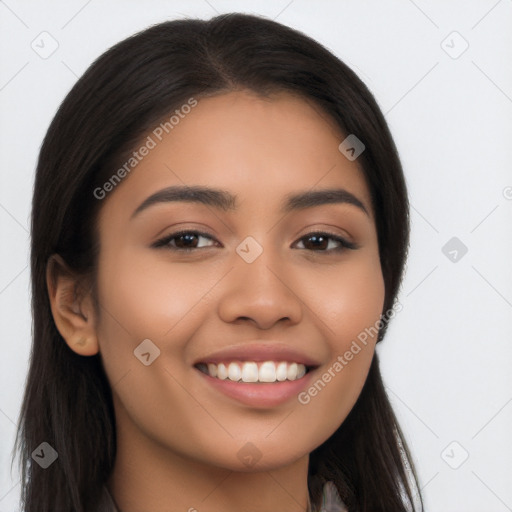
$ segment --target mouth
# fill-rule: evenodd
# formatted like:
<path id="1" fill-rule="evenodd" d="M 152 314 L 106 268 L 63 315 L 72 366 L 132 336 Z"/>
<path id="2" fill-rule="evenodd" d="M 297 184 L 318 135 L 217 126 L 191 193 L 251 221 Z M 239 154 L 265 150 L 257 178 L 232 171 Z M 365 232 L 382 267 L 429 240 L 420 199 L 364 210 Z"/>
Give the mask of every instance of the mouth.
<path id="1" fill-rule="evenodd" d="M 239 361 L 198 363 L 194 366 L 207 389 L 225 396 L 239 404 L 258 409 L 270 409 L 288 404 L 297 399 L 298 394 L 310 385 L 311 380 L 315 374 L 314 367 L 292 361 Z"/>
<path id="2" fill-rule="evenodd" d="M 316 374 L 315 370 L 322 364 L 319 360 L 296 347 L 277 341 L 272 342 L 257 340 L 230 346 L 201 357 L 194 362 L 193 366 L 200 378 L 199 386 L 204 386 L 204 392 L 214 397 L 224 396 L 238 404 L 260 409 L 267 409 L 291 404 L 298 394 L 308 386 Z"/>
<path id="3" fill-rule="evenodd" d="M 270 361 L 229 361 L 217 363 L 211 363 L 201 362 L 196 364 L 195 368 L 212 378 L 220 380 L 226 380 L 241 383 L 271 383 L 300 380 L 316 367 L 293 361 Z"/>

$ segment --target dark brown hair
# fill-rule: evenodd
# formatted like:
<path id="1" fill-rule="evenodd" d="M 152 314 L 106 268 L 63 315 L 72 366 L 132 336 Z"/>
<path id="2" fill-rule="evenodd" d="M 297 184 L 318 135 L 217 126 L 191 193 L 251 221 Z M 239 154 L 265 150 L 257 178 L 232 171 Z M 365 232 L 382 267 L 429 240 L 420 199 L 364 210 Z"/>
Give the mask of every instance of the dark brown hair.
<path id="1" fill-rule="evenodd" d="M 99 356 L 81 357 L 69 348 L 57 330 L 51 312 L 45 276 L 49 257 L 57 252 L 77 275 L 90 276 L 94 279 L 98 254 L 97 219 L 102 202 L 94 196 L 93 189 L 110 178 L 115 165 L 151 127 L 190 99 L 245 89 L 263 95 L 284 91 L 299 95 L 328 115 L 345 135 L 355 134 L 367 147 L 358 160 L 370 191 L 378 236 L 380 260 L 385 284 L 384 313 L 392 308 L 400 286 L 409 244 L 409 209 L 406 186 L 399 158 L 385 119 L 371 93 L 353 71 L 320 44 L 296 30 L 258 16 L 230 13 L 206 21 L 186 19 L 160 23 L 122 41 L 100 56 L 77 82 L 62 103 L 45 136 L 38 162 L 33 196 L 31 262 L 32 280 L 33 346 L 15 448 L 19 451 L 22 474 L 22 499 L 26 512 L 86 512 L 94 509 L 113 466 L 116 450 L 115 420 L 110 387 Z M 333 480 L 350 512 L 398 512 L 423 508 L 411 456 L 385 392 L 375 354 L 363 389 L 353 409 L 338 430 L 310 455 L 308 485 L 314 506 L 320 507 L 322 483 Z M 32 462 L 31 452 L 44 440 L 59 453 L 58 462 L 44 470 Z M 383 339 L 388 324 L 385 317 L 378 338 Z"/>

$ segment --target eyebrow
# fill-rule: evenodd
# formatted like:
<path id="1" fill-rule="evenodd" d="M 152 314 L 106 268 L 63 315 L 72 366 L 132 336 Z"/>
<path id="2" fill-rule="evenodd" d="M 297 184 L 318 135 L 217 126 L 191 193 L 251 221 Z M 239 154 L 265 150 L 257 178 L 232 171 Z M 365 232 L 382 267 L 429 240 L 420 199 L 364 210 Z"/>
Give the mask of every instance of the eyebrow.
<path id="1" fill-rule="evenodd" d="M 203 186 L 171 186 L 158 191 L 147 198 L 138 206 L 132 214 L 132 219 L 142 211 L 156 204 L 172 202 L 191 202 L 213 207 L 226 212 L 237 210 L 237 197 L 225 190 Z M 369 216 L 369 213 L 363 202 L 350 192 L 342 188 L 332 188 L 298 193 L 291 193 L 285 196 L 285 202 L 281 210 L 282 214 L 326 204 L 343 203 L 353 205 Z"/>

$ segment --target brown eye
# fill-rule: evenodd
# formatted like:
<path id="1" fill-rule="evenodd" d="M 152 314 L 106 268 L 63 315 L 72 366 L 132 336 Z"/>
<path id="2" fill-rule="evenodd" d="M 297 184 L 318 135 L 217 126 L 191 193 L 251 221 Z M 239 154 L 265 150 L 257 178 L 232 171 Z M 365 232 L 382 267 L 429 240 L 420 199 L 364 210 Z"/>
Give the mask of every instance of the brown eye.
<path id="1" fill-rule="evenodd" d="M 332 234 L 320 232 L 314 232 L 316 233 L 311 233 L 301 238 L 298 242 L 302 242 L 304 247 L 298 247 L 302 249 L 310 250 L 316 252 L 322 252 L 341 251 L 347 249 L 355 249 L 359 247 L 357 245 L 338 236 Z"/>
<path id="2" fill-rule="evenodd" d="M 195 231 L 183 231 L 171 234 L 156 242 L 153 246 L 156 247 L 164 247 L 172 250 L 181 251 L 189 251 L 215 245 L 215 239 L 208 234 Z M 201 247 L 198 246 L 200 240 L 212 240 L 213 244 L 204 245 Z"/>
<path id="3" fill-rule="evenodd" d="M 199 235 L 191 233 L 186 233 L 188 234 L 184 234 L 176 236 L 173 239 L 175 243 L 175 246 L 181 249 L 196 248 L 198 242 L 200 237 Z"/>

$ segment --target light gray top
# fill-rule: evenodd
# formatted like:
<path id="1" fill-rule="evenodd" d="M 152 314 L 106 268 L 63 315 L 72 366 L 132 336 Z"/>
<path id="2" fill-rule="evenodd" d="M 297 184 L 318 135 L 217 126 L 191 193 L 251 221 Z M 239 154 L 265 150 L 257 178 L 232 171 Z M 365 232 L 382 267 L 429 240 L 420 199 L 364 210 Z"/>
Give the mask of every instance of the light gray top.
<path id="1" fill-rule="evenodd" d="M 321 509 L 316 512 L 349 512 L 339 495 L 334 484 L 332 482 L 328 482 L 324 485 L 323 492 L 323 500 Z M 121 512 L 116 505 L 106 486 L 105 485 L 101 501 L 96 512 Z M 309 503 L 308 512 L 312 512 L 311 503 Z"/>

